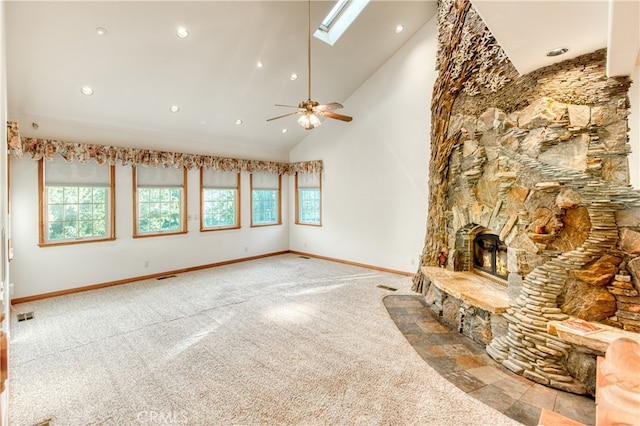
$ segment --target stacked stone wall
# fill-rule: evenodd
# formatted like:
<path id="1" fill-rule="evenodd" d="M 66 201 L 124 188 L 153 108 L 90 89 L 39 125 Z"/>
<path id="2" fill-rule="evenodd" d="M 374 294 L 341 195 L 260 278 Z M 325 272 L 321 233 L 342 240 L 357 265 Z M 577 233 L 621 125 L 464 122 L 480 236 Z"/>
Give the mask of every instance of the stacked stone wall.
<path id="1" fill-rule="evenodd" d="M 591 53 L 546 67 L 523 76 L 518 76 L 510 62 L 495 63 L 496 71 L 510 77 L 500 90 L 494 91 L 487 88 L 472 96 L 464 93 L 457 97 L 454 107 L 455 114 L 478 116 L 489 107 L 498 108 L 507 114 L 525 109 L 535 99 L 547 97 L 562 103 L 574 105 L 609 105 L 612 99 L 621 99 L 621 108 L 628 108 L 627 94 L 631 81 L 628 77 L 606 78 L 606 49 L 601 49 Z"/>
<path id="2" fill-rule="evenodd" d="M 606 50 L 599 50 L 519 77 L 467 0 L 440 0 L 438 21 L 440 48 L 438 60 L 442 77 L 436 83 L 432 113 L 429 215 L 422 265 L 434 265 L 439 252 L 449 253 L 447 269 L 468 270 L 470 254 L 461 252 L 472 245 L 473 229 L 480 226 L 495 232 L 508 248 L 507 256 L 509 309 L 503 316 L 487 317 L 431 286 L 420 272 L 414 280 L 414 289 L 421 291 L 447 321 L 469 335 L 474 328 L 476 340 L 488 342 L 487 352 L 508 368 L 542 384 L 577 393 L 592 393 L 596 352 L 573 345 L 548 332 L 549 322 L 575 317 L 639 333 L 640 327 L 640 193 L 628 186 L 628 152 L 629 78 L 606 77 Z"/>
<path id="3" fill-rule="evenodd" d="M 464 135 L 473 135 L 473 140 L 462 139 L 452 152 L 450 162 L 453 172 L 450 177 L 447 204 L 450 250 L 462 265 L 468 266 L 468 259 L 458 253 L 468 247 L 479 225 L 495 231 L 508 246 L 508 279 L 511 308 L 504 316 L 508 324 L 507 333 L 494 337 L 487 347 L 488 353 L 510 369 L 540 383 L 576 393 L 590 393 L 592 377 L 585 378 L 586 384 L 572 376 L 578 371 L 592 371 L 584 366 L 575 367 L 578 358 L 591 365 L 593 354 L 569 360 L 569 354 L 576 348 L 547 332 L 547 323 L 575 317 L 615 326 L 630 331 L 637 331 L 640 318 L 640 214 L 640 193 L 627 185 L 626 173 L 603 173 L 602 159 L 629 153 L 628 145 L 619 143 L 621 135 L 600 131 L 606 127 L 624 129 L 628 111 L 616 100 L 607 106 L 570 105 L 547 98 L 534 100 L 523 110 L 508 114 L 492 106 L 477 116 L 455 116 L 451 125 L 459 127 Z M 448 313 L 444 303 L 443 317 L 454 316 L 458 313 Z"/>

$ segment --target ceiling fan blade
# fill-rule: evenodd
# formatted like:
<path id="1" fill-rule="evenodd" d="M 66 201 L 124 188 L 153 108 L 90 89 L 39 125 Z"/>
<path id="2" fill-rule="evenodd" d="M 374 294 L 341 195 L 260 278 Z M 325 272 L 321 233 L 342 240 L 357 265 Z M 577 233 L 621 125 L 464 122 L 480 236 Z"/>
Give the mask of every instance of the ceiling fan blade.
<path id="1" fill-rule="evenodd" d="M 299 110 L 298 112 L 294 112 L 290 113 L 275 117 L 265 120 L 267 121 L 271 121 L 282 118 L 287 117 L 293 115 L 299 114 Z"/>
<path id="2" fill-rule="evenodd" d="M 343 121 L 348 122 L 352 121 L 352 117 L 327 111 L 317 111 L 317 113 L 323 116 Z"/>
<path id="3" fill-rule="evenodd" d="M 284 105 L 282 104 L 276 104 L 274 105 L 280 107 L 295 108 L 299 108 L 299 106 Z"/>
<path id="4" fill-rule="evenodd" d="M 331 103 L 322 105 L 319 105 L 314 108 L 315 109 L 319 111 L 324 111 L 338 109 L 343 107 L 344 106 L 339 103 L 335 102 Z"/>

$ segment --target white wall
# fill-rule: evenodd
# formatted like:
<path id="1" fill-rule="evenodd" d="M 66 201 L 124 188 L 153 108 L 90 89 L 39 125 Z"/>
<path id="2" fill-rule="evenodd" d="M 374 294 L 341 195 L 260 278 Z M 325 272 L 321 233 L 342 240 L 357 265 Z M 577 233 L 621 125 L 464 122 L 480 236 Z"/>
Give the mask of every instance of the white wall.
<path id="1" fill-rule="evenodd" d="M 189 232 L 183 235 L 133 238 L 133 204 L 132 171 L 131 166 L 116 166 L 116 241 L 49 247 L 38 247 L 38 201 L 37 162 L 27 157 L 19 160 L 12 158 L 11 195 L 12 225 L 12 239 L 14 250 L 14 259 L 11 264 L 11 272 L 14 285 L 14 298 L 24 297 L 153 274 L 185 268 L 288 250 L 288 209 L 283 208 L 283 225 L 250 228 L 249 174 L 241 173 L 241 229 L 210 232 L 199 232 L 199 171 L 194 169 L 188 172 L 188 213 L 192 218 L 188 223 Z M 283 207 L 288 205 L 288 179 L 283 178 Z M 144 267 L 145 261 L 149 261 L 149 267 Z"/>
<path id="2" fill-rule="evenodd" d="M 0 277 L 0 289 L 3 312 L 6 317 L 2 324 L 2 331 L 9 335 L 10 314 L 9 291 L 9 286 L 10 278 L 8 256 L 8 217 L 6 213 L 7 209 L 7 185 L 6 185 L 8 173 L 7 154 L 7 136 L 5 130 L 0 138 L 0 232 L 3 237 L 0 240 L 2 246 L 0 262 L 2 262 L 0 269 L 3 273 Z M 6 56 L 5 39 L 4 35 L 5 31 L 5 2 L 0 0 L 0 122 L 6 123 L 7 119 L 6 76 Z M 5 384 L 5 391 L 0 394 L 0 425 L 8 425 L 8 408 L 9 380 Z"/>
<path id="3" fill-rule="evenodd" d="M 430 108 L 432 89 L 436 76 L 435 68 L 436 48 L 436 23 L 434 18 L 418 32 L 401 49 L 352 95 L 343 102 L 344 108 L 338 112 L 355 117 L 350 124 L 328 119 L 290 152 L 291 162 L 319 159 L 323 159 L 325 169 L 322 185 L 322 227 L 291 225 L 289 246 L 293 250 L 411 273 L 416 271 L 419 257 L 423 248 L 427 217 Z M 294 215 L 294 202 L 289 215 Z"/>
<path id="4" fill-rule="evenodd" d="M 640 190 L 640 66 L 637 65 L 631 78 L 633 82 L 630 89 L 629 94 L 631 108 L 631 112 L 628 118 L 628 125 L 630 129 L 629 138 L 632 152 L 629 156 L 630 182 L 634 188 Z"/>

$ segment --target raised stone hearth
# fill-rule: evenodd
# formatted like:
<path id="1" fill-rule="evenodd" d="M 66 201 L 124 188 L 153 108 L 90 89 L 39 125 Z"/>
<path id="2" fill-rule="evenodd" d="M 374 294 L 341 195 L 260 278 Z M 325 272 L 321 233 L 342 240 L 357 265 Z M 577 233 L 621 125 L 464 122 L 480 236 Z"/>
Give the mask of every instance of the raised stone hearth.
<path id="1" fill-rule="evenodd" d="M 490 279 L 471 272 L 456 272 L 437 267 L 422 267 L 423 273 L 430 279 L 431 285 L 425 297 L 433 312 L 443 317 L 444 322 L 476 341 L 485 344 L 490 343 L 494 336 L 501 336 L 506 334 L 507 326 L 502 314 L 509 309 L 509 303 L 506 288 Z"/>
<path id="2" fill-rule="evenodd" d="M 451 296 L 455 297 L 470 306 L 479 308 L 494 314 L 501 314 L 505 312 L 509 309 L 509 305 L 507 293 L 505 287 L 500 285 L 489 279 L 470 272 L 453 272 L 442 268 L 434 267 L 423 267 L 423 271 L 429 278 L 432 284 L 437 288 Z"/>

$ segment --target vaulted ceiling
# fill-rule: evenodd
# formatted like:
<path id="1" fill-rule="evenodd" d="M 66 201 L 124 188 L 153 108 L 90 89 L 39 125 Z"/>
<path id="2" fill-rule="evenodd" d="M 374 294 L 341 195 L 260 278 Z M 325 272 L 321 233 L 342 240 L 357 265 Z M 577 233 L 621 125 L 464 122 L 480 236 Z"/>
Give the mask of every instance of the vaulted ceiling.
<path id="1" fill-rule="evenodd" d="M 253 158 L 282 159 L 308 133 L 296 123 L 296 116 L 268 122 L 268 118 L 294 111 L 274 104 L 296 105 L 307 98 L 307 1 L 85 1 L 63 2 L 51 1 L 9 1 L 5 3 L 8 95 L 9 118 L 20 123 L 22 136 L 39 137 L 206 154 L 249 156 Z M 624 72 L 635 67 L 640 37 L 627 10 L 609 12 L 609 0 L 555 2 L 478 0 L 473 2 L 518 70 L 522 73 L 607 46 L 624 65 L 618 65 Z M 333 48 L 313 38 L 311 44 L 312 98 L 322 103 L 341 102 L 345 107 L 337 111 L 357 119 L 368 112 L 351 109 L 347 98 L 436 14 L 436 1 L 394 1 L 372 0 Z M 312 0 L 310 13 L 312 28 L 316 28 L 335 2 Z M 553 59 L 544 55 L 549 49 L 561 46 L 570 47 L 568 54 Z M 175 35 L 178 27 L 186 28 L 190 35 L 183 40 Z M 326 126 L 348 126 L 352 124 L 329 119 Z M 83 86 L 90 86 L 94 93 L 88 97 L 80 92 Z M 396 35 L 396 25 L 403 24 L 404 30 Z M 169 112 L 172 105 L 180 106 L 179 112 Z M 296 73 L 299 79 L 291 81 L 291 73 Z M 99 35 L 97 29 L 104 28 L 107 33 Z"/>
<path id="2" fill-rule="evenodd" d="M 557 1 L 539 0 L 517 1 L 491 0 L 471 0 L 474 6 L 520 74 L 526 74 L 544 66 L 592 52 L 604 48 L 608 48 L 607 72 L 610 77 L 630 75 L 640 59 L 640 0 L 571 0 Z M 566 47 L 568 52 L 560 56 L 551 57 L 546 54 L 553 49 Z"/>

